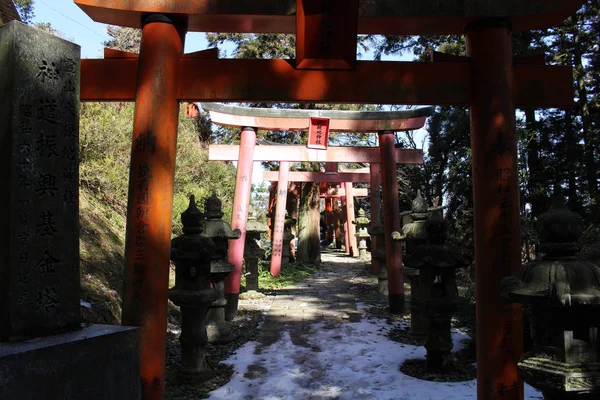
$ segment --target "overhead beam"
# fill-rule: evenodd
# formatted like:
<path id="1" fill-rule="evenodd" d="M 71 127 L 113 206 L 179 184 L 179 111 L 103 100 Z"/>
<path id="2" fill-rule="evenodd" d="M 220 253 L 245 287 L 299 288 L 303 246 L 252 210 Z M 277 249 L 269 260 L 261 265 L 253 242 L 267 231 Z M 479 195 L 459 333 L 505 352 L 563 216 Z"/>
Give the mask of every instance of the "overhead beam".
<path id="1" fill-rule="evenodd" d="M 289 182 L 324 182 L 331 183 L 354 182 L 352 183 L 361 182 L 370 182 L 370 173 L 348 173 L 328 174 L 320 172 L 291 171 L 289 174 Z M 278 181 L 278 171 L 263 171 L 263 181 Z"/>
<path id="2" fill-rule="evenodd" d="M 320 197 L 329 198 L 334 198 L 345 197 L 346 193 L 344 189 L 330 189 L 325 193 L 320 193 Z M 370 195 L 368 189 L 364 188 L 353 188 L 353 194 L 352 192 L 353 197 L 367 197 Z"/>
<path id="3" fill-rule="evenodd" d="M 518 32 L 545 28 L 558 25 L 580 8 L 585 0 L 547 0 L 527 1 L 501 0 L 457 1 L 422 0 L 417 1 L 379 0 L 359 2 L 357 30 L 359 34 L 422 35 L 462 34 L 467 23 L 480 19 L 510 17 L 513 27 L 513 31 Z M 202 32 L 269 33 L 296 33 L 296 0 L 256 0 L 249 2 L 230 0 L 215 1 L 211 0 L 174 0 L 170 1 L 158 0 L 131 1 L 115 0 L 75 0 L 76 4 L 95 21 L 108 24 L 140 28 L 141 15 L 148 13 L 185 14 L 188 18 L 188 30 Z"/>
<path id="4" fill-rule="evenodd" d="M 329 131 L 346 132 L 377 132 L 383 130 L 401 131 L 419 129 L 424 126 L 427 117 L 433 114 L 435 107 L 426 107 L 397 111 L 350 111 L 328 110 L 305 110 L 243 107 L 219 103 L 201 103 L 202 108 L 209 113 L 212 122 L 221 125 L 239 127 L 249 126 L 264 130 L 300 130 L 305 131 L 309 129 L 311 117 L 330 118 Z"/>
<path id="5" fill-rule="evenodd" d="M 321 150 L 309 149 L 304 146 L 276 145 L 259 145 L 255 147 L 254 156 L 254 161 L 278 161 L 301 162 L 329 162 L 362 163 L 380 162 L 380 152 L 378 147 L 335 147 L 331 146 L 326 150 Z M 239 154 L 239 146 L 235 145 L 209 145 L 209 161 L 234 161 L 238 160 Z M 419 149 L 395 149 L 395 160 L 397 164 L 423 164 L 423 151 Z"/>
<path id="6" fill-rule="evenodd" d="M 312 102 L 431 105 L 470 105 L 469 85 L 470 64 L 463 62 L 384 62 L 368 61 L 358 62 L 355 70 L 321 71 L 295 69 L 294 60 L 273 59 L 269 60 L 239 59 L 203 59 L 182 57 L 180 61 L 177 96 L 180 101 Z M 535 65 L 516 65 L 514 69 L 513 94 L 516 108 L 569 107 L 573 105 L 571 67 Z M 131 101 L 135 100 L 138 63 L 136 58 L 120 59 L 85 59 L 81 61 L 81 101 Z M 198 71 L 202 71 L 208 79 L 197 79 Z"/>

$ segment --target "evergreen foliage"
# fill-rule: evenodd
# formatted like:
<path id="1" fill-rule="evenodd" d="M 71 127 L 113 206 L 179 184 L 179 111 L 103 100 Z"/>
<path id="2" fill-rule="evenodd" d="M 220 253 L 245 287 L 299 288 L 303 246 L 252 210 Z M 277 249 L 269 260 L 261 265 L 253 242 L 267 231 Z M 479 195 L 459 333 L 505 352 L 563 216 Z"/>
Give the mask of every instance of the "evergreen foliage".
<path id="1" fill-rule="evenodd" d="M 13 2 L 17 11 L 18 12 L 22 22 L 27 24 L 31 23 L 34 16 L 35 16 L 34 9 L 35 0 L 13 0 Z"/>
<path id="2" fill-rule="evenodd" d="M 128 188 L 129 166 L 131 151 L 131 138 L 133 127 L 134 103 L 83 103 L 81 107 L 80 120 L 80 177 L 81 185 L 93 191 L 99 197 L 113 204 L 116 208 L 124 211 L 126 207 Z M 180 113 L 176 169 L 174 189 L 173 224 L 175 236 L 181 233 L 180 213 L 184 211 L 189 204 L 189 195 L 193 194 L 200 200 L 210 196 L 214 189 L 223 201 L 224 220 L 230 220 L 235 179 L 235 169 L 229 164 L 213 162 L 208 162 L 208 150 L 202 147 L 199 142 L 193 120 Z"/>
<path id="3" fill-rule="evenodd" d="M 574 65 L 573 83 L 576 106 L 570 110 L 517 110 L 518 160 L 521 193 L 523 256 L 526 260 L 533 257 L 536 239 L 531 228 L 535 219 L 549 208 L 549 200 L 554 184 L 560 184 L 565 190 L 570 208 L 583 216 L 592 235 L 600 224 L 600 206 L 598 170 L 600 159 L 599 121 L 600 61 L 600 0 L 589 0 L 582 9 L 560 26 L 551 29 L 513 34 L 513 52 L 516 58 L 543 55 L 549 64 Z M 465 248 L 473 249 L 472 232 L 472 192 L 468 109 L 461 107 L 439 107 L 427 123 L 427 149 L 424 167 L 399 167 L 399 175 L 409 177 L 411 188 L 407 192 L 412 196 L 420 188 L 426 200 L 440 199 L 440 204 L 447 205 L 446 215 L 452 223 L 453 229 L 450 236 Z M 465 56 L 464 37 L 452 36 L 426 37 L 373 36 L 369 38 L 375 49 L 375 56 L 413 54 L 417 61 L 428 62 L 431 49 L 450 54 Z M 410 135 L 400 135 L 402 146 L 413 148 L 420 147 Z M 401 197 L 402 209 L 408 209 L 410 197 Z M 599 235 L 590 241 L 598 241 Z"/>

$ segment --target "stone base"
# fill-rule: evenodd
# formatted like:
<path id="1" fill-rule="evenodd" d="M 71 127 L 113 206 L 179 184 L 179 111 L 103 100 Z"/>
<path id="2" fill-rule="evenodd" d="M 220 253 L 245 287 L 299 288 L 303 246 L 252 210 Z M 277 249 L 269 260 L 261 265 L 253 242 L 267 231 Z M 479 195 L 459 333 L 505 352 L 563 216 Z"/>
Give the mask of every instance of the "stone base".
<path id="1" fill-rule="evenodd" d="M 225 298 L 227 302 L 225 306 L 225 321 L 232 321 L 237 314 L 239 302 L 239 293 L 228 293 L 230 294 L 225 294 Z"/>
<path id="2" fill-rule="evenodd" d="M 0 343 L 0 397 L 4 400 L 36 399 L 61 400 L 81 399 L 92 400 L 121 399 L 140 399 L 140 377 L 139 336 L 137 328 L 105 325 L 91 325 L 81 330 L 64 334 L 38 338 L 18 343 Z"/>
<path id="3" fill-rule="evenodd" d="M 551 360 L 545 357 L 533 356 L 529 353 L 524 355 L 518 365 L 518 371 L 521 378 L 532 386 L 543 392 L 546 399 L 568 399 L 572 398 L 583 399 L 596 399 L 600 398 L 600 363 L 595 362 L 574 364 L 567 364 L 562 362 Z"/>
<path id="4" fill-rule="evenodd" d="M 261 299 L 265 297 L 266 297 L 266 295 L 260 292 L 253 290 L 249 290 L 249 291 L 241 293 L 239 296 L 240 299 L 245 300 Z"/>
<path id="5" fill-rule="evenodd" d="M 389 310 L 390 314 L 398 314 L 396 315 L 403 314 L 405 311 L 405 301 L 404 294 L 388 294 Z"/>

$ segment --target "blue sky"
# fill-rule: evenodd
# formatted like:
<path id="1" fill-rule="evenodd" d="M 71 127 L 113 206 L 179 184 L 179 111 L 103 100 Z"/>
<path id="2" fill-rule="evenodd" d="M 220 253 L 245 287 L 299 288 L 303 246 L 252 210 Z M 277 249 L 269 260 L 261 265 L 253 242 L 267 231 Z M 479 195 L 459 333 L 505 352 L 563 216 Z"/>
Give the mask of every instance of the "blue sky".
<path id="1" fill-rule="evenodd" d="M 79 7 L 74 4 L 73 0 L 35 0 L 34 10 L 35 14 L 34 22 L 50 22 L 54 28 L 63 33 L 66 39 L 73 41 L 81 46 L 81 54 L 82 58 L 102 58 L 102 42 L 109 39 L 106 33 L 107 24 L 96 23 L 82 11 Z M 185 51 L 191 52 L 208 48 L 204 33 L 194 33 L 187 33 Z"/>
<path id="2" fill-rule="evenodd" d="M 35 0 L 35 4 L 34 8 L 35 14 L 34 22 L 50 22 L 54 28 L 63 33 L 66 39 L 73 41 L 81 46 L 81 58 L 102 58 L 102 42 L 109 39 L 106 30 L 107 25 L 95 22 L 77 6 L 74 4 L 73 0 Z M 198 32 L 191 32 L 186 35 L 185 52 L 188 53 L 208 48 L 205 33 Z M 402 57 L 394 56 L 385 56 L 381 58 L 384 60 L 409 60 L 413 58 L 412 53 Z M 372 52 L 368 52 L 363 59 L 373 59 Z"/>

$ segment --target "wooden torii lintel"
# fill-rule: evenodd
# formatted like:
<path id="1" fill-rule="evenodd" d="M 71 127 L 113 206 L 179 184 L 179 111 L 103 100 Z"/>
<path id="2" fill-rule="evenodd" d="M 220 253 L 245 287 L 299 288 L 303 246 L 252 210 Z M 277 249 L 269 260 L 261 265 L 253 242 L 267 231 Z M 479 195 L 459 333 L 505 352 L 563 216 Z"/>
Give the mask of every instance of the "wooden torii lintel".
<path id="1" fill-rule="evenodd" d="M 432 115 L 435 109 L 434 107 L 425 107 L 396 111 L 362 111 L 330 110 L 305 110 L 243 107 L 217 103 L 202 103 L 202 108 L 209 113 L 212 122 L 221 125 L 239 127 L 249 126 L 264 130 L 309 130 L 310 118 L 314 117 L 330 119 L 328 130 L 338 132 L 378 132 L 384 130 L 396 131 L 413 130 L 422 128 L 426 122 L 426 118 Z"/>
<path id="2" fill-rule="evenodd" d="M 292 171 L 288 173 L 290 182 L 324 182 L 331 183 L 354 182 L 352 183 L 361 182 L 370 182 L 370 173 L 361 173 L 343 172 L 336 174 L 329 174 L 321 172 Z M 278 181 L 278 175 L 277 171 L 263 171 L 263 181 Z"/>
<path id="3" fill-rule="evenodd" d="M 356 163 L 376 163 L 380 162 L 380 149 L 377 147 L 339 147 L 331 146 L 326 150 L 309 149 L 304 146 L 276 145 L 256 145 L 254 152 L 254 161 L 278 161 L 301 162 L 333 162 Z M 235 145 L 209 145 L 209 161 L 234 161 L 238 160 L 239 154 L 239 146 Z M 397 164 L 423 164 L 423 151 L 419 149 L 395 149 L 395 160 Z"/>
<path id="4" fill-rule="evenodd" d="M 322 192 L 319 197 L 326 198 L 337 198 L 346 197 L 346 193 L 345 189 L 335 189 L 331 188 L 326 192 Z M 365 188 L 353 188 L 353 194 L 352 192 L 353 197 L 369 197 L 369 190 Z"/>

